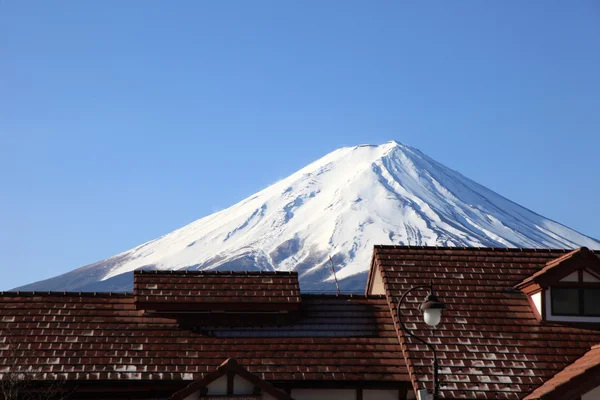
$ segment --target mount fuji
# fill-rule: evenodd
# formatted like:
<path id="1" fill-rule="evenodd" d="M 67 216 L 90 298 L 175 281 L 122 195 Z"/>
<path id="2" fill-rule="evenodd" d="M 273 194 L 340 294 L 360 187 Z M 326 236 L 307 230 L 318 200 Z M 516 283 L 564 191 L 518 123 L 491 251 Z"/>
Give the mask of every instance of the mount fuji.
<path id="1" fill-rule="evenodd" d="M 228 208 L 205 217 L 170 233 L 115 256 L 50 279 L 23 286 L 19 290 L 116 291 L 132 290 L 132 271 L 139 269 L 206 270 L 263 270 L 298 271 L 303 290 L 329 291 L 335 288 L 329 260 L 331 255 L 341 289 L 348 291 L 363 291 L 373 246 L 377 244 L 459 246 L 575 248 L 579 246 L 600 249 L 600 242 L 524 208 L 437 162 L 414 148 L 393 141 L 380 145 L 363 145 L 338 149 L 282 180 Z"/>

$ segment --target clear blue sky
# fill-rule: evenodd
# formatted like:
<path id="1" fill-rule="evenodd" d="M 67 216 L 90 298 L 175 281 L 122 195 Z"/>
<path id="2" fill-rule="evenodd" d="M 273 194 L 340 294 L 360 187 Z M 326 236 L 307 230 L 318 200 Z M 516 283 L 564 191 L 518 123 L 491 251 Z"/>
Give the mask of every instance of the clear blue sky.
<path id="1" fill-rule="evenodd" d="M 364 143 L 378 144 L 393 139 L 416 147 L 437 160 L 530 209 L 596 238 L 600 238 L 599 184 L 600 112 L 600 3 L 596 1 L 331 1 L 32 1 L 0 0 L 0 290 L 60 274 L 128 249 L 238 201 L 339 147 Z"/>

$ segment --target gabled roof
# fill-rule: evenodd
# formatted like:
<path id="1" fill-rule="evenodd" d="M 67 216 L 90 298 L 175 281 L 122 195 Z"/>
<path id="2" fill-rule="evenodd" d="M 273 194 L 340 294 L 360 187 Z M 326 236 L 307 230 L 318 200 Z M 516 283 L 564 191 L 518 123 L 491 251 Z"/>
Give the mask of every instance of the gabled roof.
<path id="1" fill-rule="evenodd" d="M 544 267 L 516 285 L 515 288 L 526 291 L 531 290 L 535 290 L 541 287 L 546 287 L 556 283 L 561 279 L 575 271 L 582 269 L 589 269 L 600 273 L 600 258 L 586 247 L 582 247 L 562 255 L 554 259 L 547 261 Z"/>
<path id="2" fill-rule="evenodd" d="M 437 349 L 440 367 L 440 386 L 442 398 L 465 399 L 481 398 L 520 399 L 580 357 L 594 344 L 600 343 L 600 330 L 580 328 L 552 322 L 538 322 L 528 302 L 526 295 L 512 288 L 518 283 L 546 267 L 547 263 L 568 253 L 564 250 L 421 247 L 417 246 L 375 246 L 374 263 L 381 276 L 414 388 L 432 387 L 432 352 L 400 331 L 396 309 L 400 295 L 414 286 L 427 284 L 432 280 L 439 299 L 446 305 L 441 324 L 434 331 L 424 324 L 417 307 L 427 294 L 427 290 L 418 290 L 410 293 L 402 307 L 401 316 L 412 332 L 430 341 Z"/>
<path id="3" fill-rule="evenodd" d="M 292 400 L 292 397 L 285 392 L 277 388 L 271 384 L 263 380 L 251 373 L 237 362 L 235 359 L 229 358 L 222 363 L 216 370 L 208 374 L 202 378 L 193 382 L 185 388 L 172 395 L 168 400 L 182 400 L 192 394 L 201 390 L 222 376 L 227 375 L 232 379 L 235 374 L 248 381 L 273 397 L 278 400 Z M 233 392 L 233 383 L 231 389 Z M 232 395 L 233 393 L 228 393 Z"/>
<path id="4" fill-rule="evenodd" d="M 584 355 L 558 373 L 526 397 L 525 400 L 574 400 L 593 389 L 600 386 L 600 345 L 595 345 Z"/>
<path id="5" fill-rule="evenodd" d="M 11 344 L 19 348 L 17 362 L 39 369 L 38 379 L 54 379 L 58 376 L 72 381 L 193 381 L 214 370 L 226 358 L 233 357 L 261 379 L 271 381 L 319 381 L 324 383 L 342 381 L 369 381 L 392 385 L 409 380 L 387 303 L 383 296 L 360 296 L 304 295 L 295 319 L 281 324 L 251 325 L 251 316 L 246 317 L 248 326 L 207 326 L 203 318 L 197 318 L 197 326 L 182 327 L 176 318 L 149 317 L 135 307 L 133 294 L 26 292 L 0 292 L 0 373 L 10 362 Z"/>
<path id="6" fill-rule="evenodd" d="M 254 312 L 261 311 L 284 311 L 297 310 L 300 302 L 300 291 L 297 272 L 251 272 L 229 271 L 224 272 L 208 271 L 134 271 L 134 299 L 138 309 L 158 311 L 201 311 L 224 310 L 234 311 L 249 310 Z"/>

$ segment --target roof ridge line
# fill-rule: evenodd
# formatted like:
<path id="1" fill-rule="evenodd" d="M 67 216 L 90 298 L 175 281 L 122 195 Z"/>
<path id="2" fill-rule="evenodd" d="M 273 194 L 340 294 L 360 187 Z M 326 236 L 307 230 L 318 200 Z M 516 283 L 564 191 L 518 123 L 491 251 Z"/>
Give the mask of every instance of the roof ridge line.
<path id="1" fill-rule="evenodd" d="M 301 290 L 300 295 L 303 296 L 310 297 L 314 297 L 347 298 L 385 298 L 385 294 L 373 294 L 369 295 L 364 293 L 339 293 L 341 294 L 333 293 L 307 292 L 302 292 Z"/>
<path id="2" fill-rule="evenodd" d="M 122 297 L 133 296 L 133 292 L 103 292 L 73 291 L 0 291 L 0 296 L 68 296 L 76 296 L 95 297 L 93 296 L 102 297 Z"/>
<path id="3" fill-rule="evenodd" d="M 449 246 L 403 245 L 386 245 L 381 244 L 373 246 L 376 249 L 414 249 L 431 250 L 435 249 L 442 250 L 459 250 L 482 251 L 519 251 L 542 252 L 546 253 L 555 252 L 565 252 L 565 253 L 573 251 L 575 249 L 549 248 L 538 248 L 516 247 L 496 247 L 474 246 Z"/>
<path id="4" fill-rule="evenodd" d="M 285 276 L 298 275 L 298 271 L 205 271 L 183 270 L 135 270 L 134 274 L 150 274 L 159 275 L 159 274 L 172 275 L 239 275 L 250 276 L 255 275 L 262 275 Z"/>

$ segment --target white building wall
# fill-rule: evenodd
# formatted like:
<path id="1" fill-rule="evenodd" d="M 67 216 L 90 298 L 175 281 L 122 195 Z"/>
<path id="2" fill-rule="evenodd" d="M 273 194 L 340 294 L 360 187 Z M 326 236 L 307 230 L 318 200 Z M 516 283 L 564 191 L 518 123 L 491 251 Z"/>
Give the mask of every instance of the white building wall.
<path id="1" fill-rule="evenodd" d="M 227 377 L 228 376 L 224 375 L 212 382 L 207 386 L 207 393 L 210 395 L 223 395 L 227 394 Z"/>
<path id="2" fill-rule="evenodd" d="M 542 292 L 537 292 L 539 293 L 536 293 L 531 296 L 532 301 L 536 308 L 540 316 L 543 315 L 542 310 Z"/>
<path id="3" fill-rule="evenodd" d="M 584 271 L 583 274 L 583 281 L 586 282 L 591 282 L 596 283 L 600 282 L 600 279 L 597 278 L 591 274 L 586 271 Z"/>
<path id="4" fill-rule="evenodd" d="M 385 291 L 381 274 L 380 270 L 377 268 L 373 273 L 373 279 L 372 284 L 370 290 L 368 294 L 385 294 Z"/>
<path id="5" fill-rule="evenodd" d="M 579 275 L 578 271 L 576 271 L 572 273 L 565 277 L 560 280 L 562 282 L 578 282 L 579 280 Z"/>
<path id="6" fill-rule="evenodd" d="M 292 389 L 291 396 L 296 400 L 356 400 L 356 389 Z"/>
<path id="7" fill-rule="evenodd" d="M 296 400 L 356 400 L 356 389 L 292 389 L 291 396 Z M 363 389 L 363 400 L 397 400 L 399 397 L 399 390 L 387 390 Z M 242 378 L 236 375 L 234 378 L 234 395 L 249 395 L 253 393 L 254 385 Z M 222 376 L 207 386 L 208 391 L 208 395 L 226 395 L 227 391 L 227 376 Z M 185 398 L 185 400 L 197 400 L 200 392 L 196 392 Z M 275 400 L 272 396 L 263 392 L 262 396 L 263 400 Z"/>
<path id="8" fill-rule="evenodd" d="M 207 386 L 208 394 L 211 395 L 223 395 L 227 394 L 227 376 L 222 376 Z M 197 400 L 199 396 L 199 390 L 190 395 L 183 400 Z"/>
<path id="9" fill-rule="evenodd" d="M 363 400 L 399 400 L 399 394 L 398 390 L 376 390 L 364 389 L 363 392 Z"/>
<path id="10" fill-rule="evenodd" d="M 291 396 L 296 400 L 356 400 L 356 389 L 292 389 Z M 398 400 L 399 396 L 399 390 L 381 390 L 363 389 L 363 400 Z"/>
<path id="11" fill-rule="evenodd" d="M 254 390 L 254 385 L 250 382 L 243 378 L 237 375 L 235 375 L 234 380 L 234 386 L 233 386 L 235 395 L 236 394 L 252 394 Z"/>
<path id="12" fill-rule="evenodd" d="M 599 386 L 583 395 L 581 398 L 581 400 L 600 400 L 600 386 Z"/>
<path id="13" fill-rule="evenodd" d="M 234 395 L 251 395 L 254 390 L 254 386 L 252 383 L 237 375 L 235 375 L 234 380 Z M 207 387 L 208 395 L 227 395 L 227 377 L 228 376 L 224 375 L 208 385 Z M 185 400 L 197 400 L 199 396 L 199 390 L 193 394 L 185 398 Z M 268 395 L 264 394 L 263 397 L 265 399 L 270 399 L 273 397 L 265 397 Z"/>

